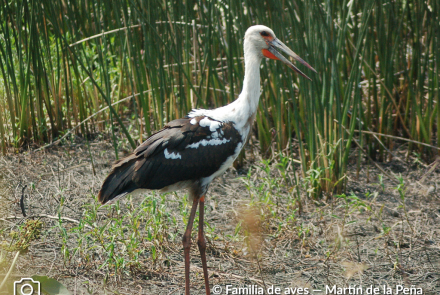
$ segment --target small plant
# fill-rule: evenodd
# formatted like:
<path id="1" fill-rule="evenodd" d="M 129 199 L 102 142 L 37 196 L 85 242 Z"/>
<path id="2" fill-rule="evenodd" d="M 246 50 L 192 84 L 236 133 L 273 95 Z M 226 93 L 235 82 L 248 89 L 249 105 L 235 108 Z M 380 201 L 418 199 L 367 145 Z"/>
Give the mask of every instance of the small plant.
<path id="1" fill-rule="evenodd" d="M 398 191 L 400 198 L 400 204 L 398 208 L 402 208 L 403 211 L 405 216 L 406 221 L 408 225 L 413 233 L 415 232 L 409 220 L 408 211 L 407 213 L 405 202 L 406 194 L 406 190 L 405 183 L 403 178 L 400 173 L 396 178 L 398 181 L 399 182 L 396 188 L 394 188 Z"/>
<path id="2" fill-rule="evenodd" d="M 4 243 L 2 246 L 3 249 L 10 252 L 19 251 L 27 251 L 27 250 L 32 242 L 33 241 L 39 238 L 41 233 L 41 229 L 43 225 L 42 221 L 36 220 L 28 219 L 24 224 L 19 227 L 18 231 L 11 231 L 10 234 L 11 239 L 10 243 Z"/>
<path id="3" fill-rule="evenodd" d="M 344 209 L 345 207 L 343 222 L 343 228 L 346 225 L 357 222 L 354 220 L 352 220 L 348 222 L 346 220 L 351 216 L 353 212 L 358 211 L 361 213 L 365 210 L 370 211 L 371 213 L 372 210 L 370 206 L 363 201 L 352 192 L 349 196 L 345 195 L 346 194 L 336 195 L 335 197 L 344 201 Z"/>
<path id="4" fill-rule="evenodd" d="M 399 182 L 399 183 L 395 189 L 398 191 L 400 197 L 402 202 L 406 201 L 405 200 L 405 193 L 406 191 L 404 179 L 402 177 L 400 173 L 396 178 Z"/>
<path id="5" fill-rule="evenodd" d="M 412 152 L 412 153 L 414 157 L 413 160 L 413 164 L 417 165 L 418 169 L 419 168 L 422 166 L 424 166 L 422 159 L 422 157 L 421 153 L 419 153 L 415 151 Z"/>
<path id="6" fill-rule="evenodd" d="M 334 193 L 342 191 L 342 185 L 346 175 L 339 176 L 341 172 L 336 164 L 337 153 L 340 148 L 341 141 L 340 140 L 333 144 L 330 144 L 326 142 L 323 142 L 322 146 L 319 150 L 316 157 L 309 165 L 310 168 L 305 172 L 303 185 L 310 198 L 316 199 L 320 198 L 323 193 L 325 193 L 330 196 Z M 324 140 L 320 137 L 321 140 Z"/>
<path id="7" fill-rule="evenodd" d="M 321 187 L 321 182 L 323 179 L 322 177 L 323 173 L 322 169 L 318 167 L 317 169 L 310 169 L 306 172 L 306 176 L 304 177 L 303 182 L 304 189 L 308 194 L 308 196 L 314 199 L 317 199 L 319 195 L 320 197 Z"/>
<path id="8" fill-rule="evenodd" d="M 380 185 L 382 189 L 382 194 L 385 190 L 385 186 L 383 180 L 383 174 L 379 174 L 378 177 L 379 181 L 379 185 Z"/>

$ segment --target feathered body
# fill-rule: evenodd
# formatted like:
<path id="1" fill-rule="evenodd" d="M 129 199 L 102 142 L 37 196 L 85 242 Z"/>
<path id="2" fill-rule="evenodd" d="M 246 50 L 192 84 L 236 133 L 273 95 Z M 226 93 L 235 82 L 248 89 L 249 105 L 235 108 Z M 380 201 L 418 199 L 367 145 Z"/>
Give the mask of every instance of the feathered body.
<path id="1" fill-rule="evenodd" d="M 98 195 L 99 200 L 103 203 L 119 198 L 138 189 L 158 189 L 164 192 L 182 189 L 189 189 L 191 199 L 205 194 L 209 185 L 213 179 L 226 171 L 234 162 L 247 140 L 255 117 L 260 95 L 260 72 L 259 68 L 263 55 L 245 38 L 244 46 L 245 56 L 245 76 L 243 84 L 243 89 L 237 100 L 225 106 L 213 110 L 199 109 L 193 110 L 184 118 L 169 122 L 163 129 L 152 135 L 128 156 L 115 162 Z"/>

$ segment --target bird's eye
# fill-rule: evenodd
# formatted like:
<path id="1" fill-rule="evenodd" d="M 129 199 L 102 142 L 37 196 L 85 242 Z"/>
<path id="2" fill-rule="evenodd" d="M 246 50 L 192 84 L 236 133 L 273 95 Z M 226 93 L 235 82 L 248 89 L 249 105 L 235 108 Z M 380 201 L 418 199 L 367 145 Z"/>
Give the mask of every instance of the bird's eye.
<path id="1" fill-rule="evenodd" d="M 269 33 L 265 31 L 261 31 L 263 32 L 260 32 L 260 35 L 264 37 L 268 37 L 269 35 Z"/>

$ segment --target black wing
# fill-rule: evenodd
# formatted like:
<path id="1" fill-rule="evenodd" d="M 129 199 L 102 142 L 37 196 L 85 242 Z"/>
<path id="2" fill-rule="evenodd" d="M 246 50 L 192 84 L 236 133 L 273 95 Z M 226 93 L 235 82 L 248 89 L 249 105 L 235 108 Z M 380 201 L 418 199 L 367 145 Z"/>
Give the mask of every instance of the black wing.
<path id="1" fill-rule="evenodd" d="M 242 141 L 241 136 L 234 126 L 232 122 L 220 122 L 204 116 L 199 117 L 178 119 L 170 122 L 161 130 L 151 136 L 128 156 L 114 163 L 112 170 L 104 182 L 98 196 L 99 200 L 104 203 L 122 194 L 128 193 L 140 188 L 147 189 L 160 189 L 178 182 L 188 180 L 196 180 L 209 176 L 218 171 L 224 162 L 235 153 L 236 148 Z"/>

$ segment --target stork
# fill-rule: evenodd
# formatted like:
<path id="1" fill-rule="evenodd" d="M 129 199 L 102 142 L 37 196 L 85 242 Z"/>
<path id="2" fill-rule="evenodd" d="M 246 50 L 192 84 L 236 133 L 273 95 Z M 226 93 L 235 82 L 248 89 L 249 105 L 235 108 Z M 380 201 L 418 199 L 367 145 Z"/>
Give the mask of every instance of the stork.
<path id="1" fill-rule="evenodd" d="M 214 178 L 225 172 L 227 168 L 231 166 L 246 142 L 256 115 L 260 93 L 260 65 L 263 57 L 282 61 L 305 78 L 310 79 L 276 49 L 281 50 L 316 73 L 313 68 L 278 39 L 270 28 L 262 25 L 256 25 L 248 28 L 245 34 L 244 43 L 244 51 L 245 73 L 242 92 L 235 101 L 225 106 L 213 110 L 201 109 L 194 109 L 186 117 L 169 122 L 164 128 L 150 136 L 128 156 L 115 162 L 112 167 L 112 171 L 106 178 L 98 195 L 99 200 L 103 205 L 107 202 L 124 196 L 138 189 L 159 190 L 163 193 L 187 188 L 192 205 L 188 222 L 182 240 L 184 250 L 185 270 L 185 294 L 190 295 L 190 257 L 191 235 L 196 211 L 199 204 L 198 246 L 202 263 L 206 294 L 210 294 L 210 290 L 205 252 L 206 246 L 204 231 L 204 203 L 208 187 Z"/>

